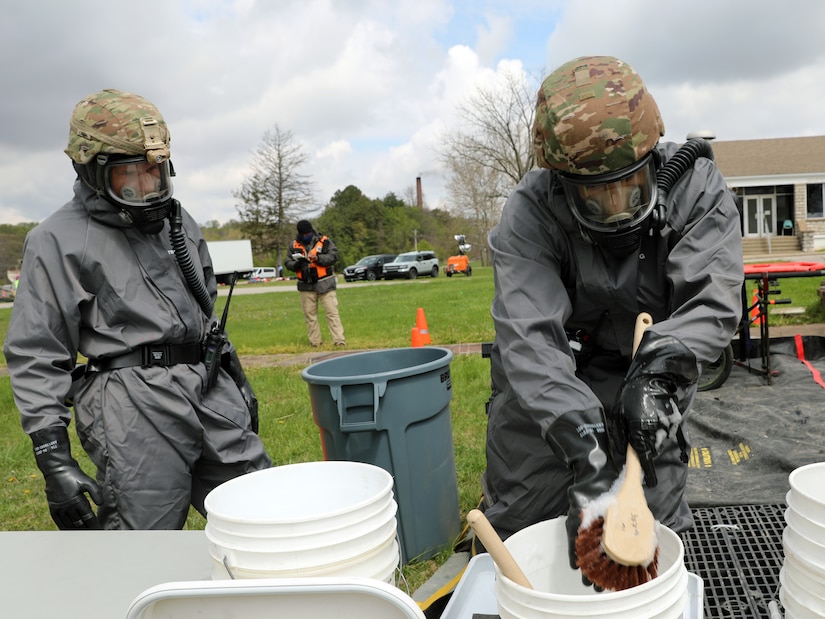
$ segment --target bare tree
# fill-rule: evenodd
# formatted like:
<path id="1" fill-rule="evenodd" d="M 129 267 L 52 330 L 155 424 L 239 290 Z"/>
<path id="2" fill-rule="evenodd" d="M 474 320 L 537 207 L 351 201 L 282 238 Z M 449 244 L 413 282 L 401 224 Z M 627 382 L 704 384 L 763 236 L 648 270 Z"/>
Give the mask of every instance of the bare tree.
<path id="1" fill-rule="evenodd" d="M 501 173 L 488 167 L 484 167 L 474 162 L 465 162 L 460 164 L 455 160 L 448 162 L 449 175 L 446 187 L 450 200 L 450 210 L 468 221 L 470 226 L 464 233 L 481 253 L 482 264 L 485 264 L 487 236 L 500 218 L 502 208 L 509 185 Z"/>
<path id="2" fill-rule="evenodd" d="M 447 188 L 450 202 L 450 210 L 476 222 L 477 228 L 475 243 L 486 245 L 486 236 L 499 219 L 502 205 L 513 188 L 536 163 L 532 140 L 532 128 L 534 115 L 535 93 L 528 75 L 506 71 L 495 84 L 479 88 L 457 109 L 463 125 L 444 136 L 438 155 L 448 174 Z"/>
<path id="3" fill-rule="evenodd" d="M 308 175 L 299 174 L 299 169 L 308 162 L 308 157 L 294 138 L 291 132 L 283 130 L 276 124 L 272 130 L 267 130 L 254 154 L 251 166 L 252 172 L 243 182 L 241 188 L 232 193 L 241 202 L 237 207 L 244 232 L 250 236 L 256 253 L 275 251 L 279 264 L 284 248 L 291 238 L 293 221 L 313 203 L 314 186 Z"/>
<path id="4" fill-rule="evenodd" d="M 506 177 L 514 186 L 536 164 L 532 143 L 532 127 L 534 115 L 535 93 L 527 76 L 509 71 L 501 74 L 501 79 L 494 84 L 478 88 L 466 103 L 459 105 L 458 112 L 463 122 L 463 126 L 447 134 L 440 155 L 443 160 L 456 160 L 475 164 L 495 171 Z"/>

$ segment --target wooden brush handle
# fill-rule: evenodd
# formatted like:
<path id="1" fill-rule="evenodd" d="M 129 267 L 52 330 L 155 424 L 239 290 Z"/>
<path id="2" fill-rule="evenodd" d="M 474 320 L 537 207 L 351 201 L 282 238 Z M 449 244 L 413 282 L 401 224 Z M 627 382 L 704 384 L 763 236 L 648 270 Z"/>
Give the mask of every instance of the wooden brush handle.
<path id="1" fill-rule="evenodd" d="M 633 349 L 633 355 L 635 356 L 645 331 L 654 323 L 651 314 L 642 311 L 637 317 L 634 330 Z M 641 465 L 638 456 L 634 449 L 628 444 L 627 450 L 626 471 L 626 475 L 634 480 L 642 476 Z"/>
<path id="2" fill-rule="evenodd" d="M 643 312 L 637 316 L 634 332 L 633 347 L 632 351 L 634 357 L 637 350 L 645 330 L 653 324 L 652 316 L 649 313 Z"/>
<path id="3" fill-rule="evenodd" d="M 614 503 L 606 511 L 602 536 L 602 547 L 611 559 L 625 566 L 644 565 L 655 557 L 656 542 L 655 520 L 647 505 L 642 484 L 642 469 L 637 453 L 629 443 L 627 448 L 624 480 L 616 494 Z M 636 321 L 634 333 L 633 354 L 635 355 L 645 330 L 654 322 L 648 313 L 640 313 Z"/>
<path id="4" fill-rule="evenodd" d="M 642 478 L 642 471 L 639 458 L 634 448 L 628 444 L 626 456 L 626 476 L 634 480 Z M 641 482 L 639 482 L 639 486 L 641 489 Z"/>
<path id="5" fill-rule="evenodd" d="M 474 509 L 467 514 L 467 521 L 503 574 L 512 581 L 531 590 L 532 586 L 527 578 L 486 517 L 480 510 Z"/>
<path id="6" fill-rule="evenodd" d="M 633 349 L 633 356 L 635 356 L 645 331 L 654 323 L 651 314 L 642 311 L 637 317 L 634 330 Z M 637 454 L 633 448 L 628 443 L 627 451 L 626 472 L 627 476 L 632 476 L 632 479 L 641 478 L 641 465 Z"/>
<path id="7" fill-rule="evenodd" d="M 633 355 L 635 356 L 644 333 L 653 323 L 652 317 L 649 313 L 643 312 L 637 316 L 634 330 L 633 349 Z M 635 450 L 628 444 L 627 452 L 626 471 L 627 476 L 632 476 L 632 479 L 641 478 L 641 465 Z"/>

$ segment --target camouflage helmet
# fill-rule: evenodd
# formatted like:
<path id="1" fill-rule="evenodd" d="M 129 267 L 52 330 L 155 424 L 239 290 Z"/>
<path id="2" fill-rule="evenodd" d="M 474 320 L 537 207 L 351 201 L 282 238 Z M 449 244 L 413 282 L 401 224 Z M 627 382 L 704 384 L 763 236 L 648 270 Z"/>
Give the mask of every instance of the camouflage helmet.
<path id="1" fill-rule="evenodd" d="M 619 170 L 635 163 L 653 148 L 664 133 L 664 126 L 657 104 L 646 88 L 640 76 L 627 64 L 616 58 L 608 56 L 579 57 L 561 66 L 546 78 L 539 89 L 533 131 L 537 165 L 573 175 L 597 175 Z"/>
<path id="2" fill-rule="evenodd" d="M 66 153 L 76 164 L 87 165 L 100 154 L 144 155 L 150 163 L 161 163 L 170 157 L 170 136 L 165 122 L 157 107 L 139 95 L 113 89 L 106 89 L 86 97 L 76 105 L 70 120 L 70 133 Z"/>

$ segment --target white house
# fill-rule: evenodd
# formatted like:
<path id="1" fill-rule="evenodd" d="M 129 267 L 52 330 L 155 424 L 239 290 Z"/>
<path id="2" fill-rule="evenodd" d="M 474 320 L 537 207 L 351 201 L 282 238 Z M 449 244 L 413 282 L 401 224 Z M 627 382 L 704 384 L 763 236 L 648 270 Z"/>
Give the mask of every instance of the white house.
<path id="1" fill-rule="evenodd" d="M 813 251 L 825 248 L 825 136 L 810 137 L 721 141 L 711 142 L 717 164 L 731 190 L 736 193 L 742 215 L 745 253 L 777 253 L 781 251 Z"/>

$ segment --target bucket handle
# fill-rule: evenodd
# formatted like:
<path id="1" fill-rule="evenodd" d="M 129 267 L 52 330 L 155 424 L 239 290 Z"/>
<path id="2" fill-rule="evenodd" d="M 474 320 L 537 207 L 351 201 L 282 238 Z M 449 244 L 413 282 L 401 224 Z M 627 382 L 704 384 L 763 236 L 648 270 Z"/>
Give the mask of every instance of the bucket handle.
<path id="1" fill-rule="evenodd" d="M 340 422 L 340 429 L 343 431 L 360 431 L 376 429 L 377 417 L 378 411 L 380 407 L 380 399 L 385 395 L 387 387 L 387 381 L 374 381 L 373 388 L 372 418 L 368 420 L 356 421 L 351 421 L 347 420 L 347 413 L 344 400 L 344 385 L 330 385 L 330 394 L 332 398 L 336 403 Z"/>

